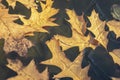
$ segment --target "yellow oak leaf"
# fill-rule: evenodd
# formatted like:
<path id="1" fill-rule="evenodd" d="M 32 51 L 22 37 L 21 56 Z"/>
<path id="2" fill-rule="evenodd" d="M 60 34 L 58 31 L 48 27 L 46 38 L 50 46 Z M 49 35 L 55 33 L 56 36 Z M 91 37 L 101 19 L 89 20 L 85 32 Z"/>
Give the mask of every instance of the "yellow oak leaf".
<path id="1" fill-rule="evenodd" d="M 80 53 L 76 59 L 72 62 L 68 59 L 66 57 L 63 51 L 61 51 L 59 43 L 59 41 L 54 38 L 50 39 L 52 40 L 46 42 L 47 45 L 52 53 L 52 56 L 54 56 L 50 59 L 42 62 L 40 63 L 45 64 L 54 65 L 59 67 L 63 70 L 52 78 L 56 78 L 69 77 L 73 78 L 73 80 L 90 80 L 90 78 L 88 76 L 88 72 L 89 66 L 86 67 L 82 69 L 81 66 L 82 61 L 83 57 L 83 53 Z"/>
<path id="2" fill-rule="evenodd" d="M 86 31 L 85 32 L 86 28 L 85 30 L 86 24 L 86 23 L 83 17 L 83 15 L 79 16 L 78 17 L 74 10 L 72 10 L 66 9 L 66 13 L 67 13 L 70 19 L 68 20 L 67 21 L 71 24 L 72 28 L 79 32 L 81 34 L 85 33 Z"/>
<path id="3" fill-rule="evenodd" d="M 109 30 L 112 31 L 114 31 L 116 35 L 117 38 L 120 37 L 120 30 L 119 32 L 120 28 L 120 22 L 119 21 L 111 20 L 112 21 L 108 21 L 107 24 L 109 26 Z"/>
<path id="4" fill-rule="evenodd" d="M 55 26 L 56 24 L 52 22 L 50 22 L 54 20 L 52 19 L 48 18 L 52 16 L 55 11 L 56 14 L 58 10 L 56 10 L 50 7 L 51 5 L 50 6 L 47 4 L 45 11 L 41 12 L 42 13 L 37 12 L 37 11 L 34 6 L 34 8 L 31 8 L 32 12 L 32 14 L 30 18 L 30 20 L 26 20 L 25 25 L 20 25 L 16 23 L 14 23 L 14 20 L 19 19 L 20 15 L 10 14 L 8 13 L 8 9 L 4 9 L 0 7 L 0 29 L 1 27 L 0 32 L 0 38 L 4 38 L 5 40 L 5 44 L 4 49 L 6 53 L 8 53 L 12 51 L 14 51 L 18 52 L 19 55 L 24 56 L 27 54 L 27 49 L 31 47 L 32 46 L 34 45 L 28 40 L 24 38 L 24 36 L 28 36 L 29 34 L 31 37 L 31 33 L 33 36 L 33 32 L 46 32 L 46 30 L 41 27 L 46 26 L 50 26 L 54 25 Z M 50 14 L 52 15 L 48 15 L 48 13 L 52 13 Z M 46 16 L 47 15 L 47 18 L 43 16 Z M 46 13 L 47 11 L 49 12 L 47 13 Z M 23 22 L 25 19 L 23 20 L 22 18 Z M 49 1 L 51 0 L 47 0 Z M 50 12 L 49 10 L 50 8 Z M 51 21 L 49 21 L 50 19 Z M 35 16 L 36 15 L 38 16 Z"/>
<path id="5" fill-rule="evenodd" d="M 29 26 L 25 26 L 14 23 L 13 21 L 19 18 L 19 16 L 17 15 L 8 14 L 8 9 L 1 9 L 0 7 L 0 13 L 1 11 L 0 16 L 0 29 L 1 27 L 0 32 L 0 38 L 2 38 L 6 39 L 10 36 L 14 38 L 15 39 L 19 39 L 23 37 L 24 35 L 25 37 L 25 34 L 34 32 L 34 29 L 30 28 Z"/>
<path id="6" fill-rule="evenodd" d="M 87 29 L 89 29 L 93 34 L 94 32 L 95 38 L 98 42 L 99 40 L 100 45 L 101 44 L 107 49 L 108 40 L 107 36 L 109 32 L 110 31 L 105 31 L 105 25 L 108 24 L 108 27 L 111 28 L 109 29 L 114 31 L 116 29 L 111 26 L 111 25 L 115 25 L 110 23 L 112 21 L 109 22 L 101 21 L 98 15 L 98 13 L 96 13 L 93 9 L 93 11 L 90 17 L 88 17 L 91 23 L 91 27 Z M 119 52 L 120 54 L 120 49 L 116 49 L 111 52 L 110 53 L 110 54 L 113 58 L 114 62 L 115 62 L 119 64 L 120 64 L 120 57 Z M 117 29 L 119 28 L 115 28 Z"/>
<path id="7" fill-rule="evenodd" d="M 6 65 L 11 69 L 17 72 L 17 76 L 13 77 L 12 77 L 6 80 L 49 80 L 48 71 L 47 67 L 45 70 L 46 71 L 44 71 L 41 73 L 39 73 L 36 67 L 34 60 L 31 60 L 31 61 L 28 66 L 24 67 L 20 61 L 18 60 L 17 60 L 13 62 L 13 61 L 8 59 L 8 63 L 10 64 Z"/>
<path id="8" fill-rule="evenodd" d="M 34 0 L 6 0 L 8 2 L 9 6 L 12 6 L 14 8 L 16 6 L 16 2 L 18 1 L 24 5 L 28 8 L 34 7 L 37 6 L 34 2 Z"/>
<path id="9" fill-rule="evenodd" d="M 108 41 L 107 38 L 108 32 L 105 31 L 105 26 L 106 22 L 105 21 L 101 21 L 99 18 L 98 13 L 95 12 L 95 10 L 93 10 L 91 15 L 92 16 L 88 17 L 91 23 L 91 27 L 87 29 L 89 29 L 95 36 L 95 39 L 101 43 L 99 44 L 102 44 L 106 49 Z"/>
<path id="10" fill-rule="evenodd" d="M 91 28 L 90 26 L 89 30 L 96 30 L 95 26 L 96 27 L 99 26 L 104 22 L 100 20 L 99 17 L 98 12 L 97 14 L 95 10 L 93 10 L 90 17 L 89 15 L 88 18 L 89 19 L 91 23 Z"/>
<path id="11" fill-rule="evenodd" d="M 72 37 L 67 37 L 60 35 L 55 35 L 55 38 L 58 39 L 59 39 L 60 46 L 62 47 L 62 50 L 66 50 L 74 46 L 78 46 L 80 51 L 84 49 L 84 48 L 89 46 L 90 47 L 91 46 L 92 48 L 91 42 L 90 44 L 91 36 L 90 35 L 86 36 L 84 36 L 84 35 L 79 33 L 74 29 L 72 29 Z"/>
<path id="12" fill-rule="evenodd" d="M 40 2 L 42 9 L 43 10 L 48 7 L 52 7 L 52 5 L 54 1 L 52 0 L 45 0 L 46 2 L 46 4 L 45 4 L 41 2 L 43 0 L 38 1 Z"/>
<path id="13" fill-rule="evenodd" d="M 39 12 L 37 11 L 35 7 L 32 7 L 31 10 L 31 15 L 29 19 L 26 19 L 22 16 L 20 16 L 20 19 L 23 21 L 24 25 L 28 25 L 35 29 L 36 31 L 43 32 L 47 32 L 44 28 L 44 27 L 55 26 L 59 26 L 55 23 L 51 21 L 54 21 L 55 19 L 50 17 L 54 16 L 53 15 L 57 14 L 58 10 L 59 9 L 52 8 L 52 6 L 51 6 L 53 2 L 52 0 L 47 0 L 46 3 L 46 4 L 41 3 L 42 5 L 41 4 L 42 10 L 43 11 Z"/>
<path id="14" fill-rule="evenodd" d="M 59 39 L 60 46 L 62 47 L 62 50 L 66 50 L 74 46 L 78 46 L 80 51 L 82 51 L 84 48 L 89 46 L 94 47 L 93 44 L 92 46 L 90 40 L 91 42 L 92 38 L 91 35 L 85 36 L 84 34 L 86 31 L 86 24 L 84 20 L 83 15 L 81 16 L 77 16 L 75 12 L 73 11 L 75 10 L 70 10 L 68 9 L 66 10 L 68 15 L 70 19 L 66 21 L 68 21 L 71 25 L 72 35 L 72 37 L 67 37 L 60 35 L 55 35 L 55 38 L 58 39 Z"/>
<path id="15" fill-rule="evenodd" d="M 1 11 L 0 16 L 0 40 L 1 38 L 5 39 L 4 49 L 6 53 L 10 52 L 15 50 L 16 52 L 17 50 L 20 55 L 25 54 L 27 53 L 27 49 L 31 47 L 32 46 L 33 46 L 31 42 L 23 37 L 30 33 L 33 33 L 35 30 L 28 26 L 25 26 L 14 23 L 13 21 L 19 18 L 19 16 L 17 15 L 8 14 L 8 10 L 6 9 L 1 9 L 0 7 L 0 13 Z"/>
<path id="16" fill-rule="evenodd" d="M 120 56 L 119 52 L 120 54 L 120 49 L 116 49 L 111 52 L 108 53 L 113 57 L 114 62 L 119 64 L 120 66 Z"/>

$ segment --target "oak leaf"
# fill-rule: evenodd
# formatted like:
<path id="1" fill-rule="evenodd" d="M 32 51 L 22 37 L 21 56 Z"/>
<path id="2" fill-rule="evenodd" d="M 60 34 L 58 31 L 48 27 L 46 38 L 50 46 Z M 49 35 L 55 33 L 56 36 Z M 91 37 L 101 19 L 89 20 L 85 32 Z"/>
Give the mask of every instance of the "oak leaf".
<path id="1" fill-rule="evenodd" d="M 95 38 L 98 42 L 99 40 L 100 45 L 101 44 L 107 49 L 108 40 L 107 36 L 108 36 L 109 31 L 105 31 L 105 25 L 108 24 L 109 24 L 108 27 L 110 27 L 110 30 L 114 30 L 116 29 L 112 27 L 114 26 L 111 27 L 110 25 L 111 23 L 110 22 L 108 23 L 104 21 L 100 20 L 98 13 L 95 12 L 95 10 L 93 10 L 91 15 L 92 16 L 88 17 L 91 23 L 91 27 L 87 29 L 89 29 L 93 34 L 94 32 Z M 119 59 L 120 55 L 119 56 L 120 49 L 116 49 L 111 52 L 110 53 L 110 54 L 113 58 L 114 62 L 118 63 L 119 65 L 120 63 L 120 57 Z M 114 25 L 113 23 L 112 25 Z"/>
<path id="2" fill-rule="evenodd" d="M 66 12 L 70 19 L 68 20 L 67 21 L 71 24 L 72 28 L 79 32 L 81 34 L 85 33 L 86 31 L 86 23 L 83 16 L 84 16 L 84 14 L 80 16 L 77 15 L 74 10 L 72 10 L 66 9 Z"/>
<path id="3" fill-rule="evenodd" d="M 7 79 L 8 80 L 49 80 L 48 71 L 46 67 L 46 70 L 41 73 L 39 73 L 36 67 L 34 60 L 31 61 L 28 66 L 24 67 L 21 62 L 22 61 L 17 60 L 14 62 L 8 59 L 9 64 L 7 66 L 11 69 L 12 69 L 17 72 L 18 75 L 14 77 Z"/>
<path id="4" fill-rule="evenodd" d="M 55 38 L 58 39 L 59 39 L 60 46 L 62 47 L 62 50 L 68 50 L 66 49 L 76 46 L 80 47 L 79 48 L 79 50 L 83 50 L 85 47 L 92 46 L 89 41 L 90 41 L 91 37 L 90 35 L 86 36 L 84 36 L 84 35 L 79 33 L 74 29 L 72 29 L 72 37 L 68 38 L 70 37 L 66 37 L 61 35 L 55 35 Z"/>
<path id="5" fill-rule="evenodd" d="M 89 66 L 86 67 L 82 69 L 81 66 L 82 59 L 83 57 L 83 53 L 80 53 L 76 59 L 72 62 L 68 59 L 66 57 L 63 51 L 61 51 L 59 43 L 59 41 L 54 38 L 50 39 L 52 40 L 46 42 L 47 45 L 52 53 L 52 56 L 54 56 L 50 59 L 46 61 L 41 62 L 42 64 L 53 65 L 60 67 L 62 70 L 59 74 L 56 75 L 52 78 L 56 78 L 69 77 L 73 78 L 73 80 L 90 80 L 90 79 L 87 74 L 88 72 Z"/>
<path id="6" fill-rule="evenodd" d="M 48 31 L 44 29 L 44 27 L 55 26 L 59 26 L 55 23 L 53 22 L 51 22 L 55 20 L 55 18 L 50 18 L 54 15 L 57 14 L 58 10 L 59 9 L 52 8 L 52 5 L 53 1 L 51 0 L 47 0 L 46 3 L 47 4 L 42 4 L 44 3 L 40 2 L 42 9 L 42 11 L 40 12 L 37 11 L 35 7 L 32 7 L 31 10 L 31 15 L 29 19 L 26 19 L 22 16 L 20 16 L 20 19 L 23 21 L 24 25 L 28 25 L 35 29 L 36 31 L 41 32 L 46 32 Z"/>
<path id="7" fill-rule="evenodd" d="M 16 6 L 16 2 L 18 1 L 24 5 L 28 8 L 34 7 L 37 6 L 34 2 L 34 0 L 6 0 L 8 2 L 9 6 L 12 6 L 14 8 Z"/>
<path id="8" fill-rule="evenodd" d="M 0 32 L 0 38 L 2 38 L 6 39 L 10 36 L 11 36 L 15 39 L 19 39 L 23 37 L 24 35 L 25 37 L 25 34 L 29 33 L 34 32 L 34 29 L 30 28 L 29 26 L 25 26 L 14 23 L 14 19 L 15 20 L 19 18 L 19 15 L 10 14 L 8 13 L 8 9 L 1 9 L 0 7 L 0 13 L 1 11 L 0 16 L 0 29 L 1 27 Z"/>
<path id="9" fill-rule="evenodd" d="M 7 53 L 14 50 L 15 48 L 21 50 L 24 45 L 28 45 L 28 47 L 26 47 L 26 49 L 32 46 L 32 43 L 29 43 L 31 42 L 25 39 L 24 40 L 24 36 L 25 36 L 30 33 L 34 33 L 32 32 L 36 31 L 28 26 L 18 25 L 20 24 L 14 23 L 14 20 L 18 19 L 20 17 L 17 15 L 9 14 L 8 11 L 8 9 L 1 9 L 0 7 L 0 13 L 1 11 L 0 16 L 0 29 L 1 27 L 0 32 L 0 40 L 1 38 L 5 39 L 5 44 L 4 48 L 6 53 Z M 17 42 L 20 42 L 21 40 L 21 44 L 25 44 L 23 45 L 17 45 L 20 47 L 16 48 Z M 15 45 L 14 48 L 13 50 L 11 46 Z"/>
<path id="10" fill-rule="evenodd" d="M 3 12 L 1 13 L 0 14 L 0 29 L 1 27 L 0 34 L 0 38 L 4 38 L 5 40 L 5 44 L 4 49 L 6 53 L 8 53 L 12 51 L 16 51 L 17 52 L 21 55 L 26 55 L 27 53 L 27 49 L 31 47 L 32 46 L 34 45 L 28 40 L 23 37 L 26 36 L 27 36 L 32 34 L 33 36 L 33 32 L 45 32 L 47 31 L 42 28 L 44 26 L 55 26 L 56 24 L 48 20 L 48 18 L 52 16 L 53 15 L 55 15 L 52 13 L 56 13 L 55 14 L 59 11 L 57 10 L 56 10 L 51 7 L 53 2 L 54 1 L 48 0 L 46 4 L 40 3 L 46 7 L 42 8 L 44 9 L 43 12 L 39 13 L 35 8 L 36 7 L 33 7 L 31 8 L 32 12 L 32 14 L 30 18 L 30 20 L 26 20 L 21 17 L 20 15 L 10 14 L 8 13 L 8 9 L 4 9 L 0 8 L 0 12 Z M 14 23 L 14 20 L 19 19 L 20 16 L 22 21 L 23 20 L 25 24 L 26 25 L 20 25 L 16 23 Z M 43 16 L 47 16 L 47 18 L 46 18 Z M 55 19 L 51 19 L 52 21 Z M 47 14 L 50 13 L 50 15 Z"/>
<path id="11" fill-rule="evenodd" d="M 114 31 L 116 35 L 117 38 L 120 37 L 120 30 L 119 32 L 120 26 L 120 22 L 119 21 L 111 20 L 112 21 L 108 21 L 107 24 L 109 26 L 109 30 L 112 31 Z"/>
<path id="12" fill-rule="evenodd" d="M 93 39 L 91 35 L 90 34 L 87 36 L 84 35 L 84 34 L 86 31 L 86 25 L 85 21 L 82 14 L 82 16 L 77 16 L 75 12 L 73 11 L 75 10 L 70 10 L 68 9 L 66 10 L 68 15 L 70 19 L 66 21 L 68 21 L 71 25 L 72 35 L 71 37 L 67 37 L 60 35 L 55 35 L 55 38 L 58 39 L 59 39 L 60 46 L 62 47 L 62 50 L 67 50 L 69 48 L 76 46 L 78 46 L 80 51 L 81 51 L 86 47 L 93 47 L 94 49 L 95 46 L 91 44 L 91 42 Z"/>
<path id="13" fill-rule="evenodd" d="M 107 42 L 108 44 L 107 37 L 108 33 L 109 32 L 105 31 L 105 26 L 106 22 L 99 19 L 99 17 L 98 13 L 95 12 L 95 10 L 93 10 L 91 15 L 92 16 L 88 17 L 91 23 L 91 27 L 86 29 L 90 30 L 95 36 L 95 39 L 101 43 L 99 44 L 102 44 L 106 49 L 107 45 Z"/>

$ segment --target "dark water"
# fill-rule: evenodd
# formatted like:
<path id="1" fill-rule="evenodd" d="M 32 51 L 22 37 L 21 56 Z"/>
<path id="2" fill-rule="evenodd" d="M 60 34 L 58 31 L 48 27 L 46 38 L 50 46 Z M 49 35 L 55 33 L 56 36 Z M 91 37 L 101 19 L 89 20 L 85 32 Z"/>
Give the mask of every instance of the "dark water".
<path id="1" fill-rule="evenodd" d="M 111 12 L 111 8 L 113 4 L 119 4 L 120 2 L 120 0 L 73 0 L 73 6 L 75 10 L 78 15 L 81 15 L 82 12 L 85 12 L 88 16 L 92 9 L 95 9 L 97 12 L 98 10 L 98 12 L 102 18 L 103 19 L 109 20 L 112 19 Z"/>

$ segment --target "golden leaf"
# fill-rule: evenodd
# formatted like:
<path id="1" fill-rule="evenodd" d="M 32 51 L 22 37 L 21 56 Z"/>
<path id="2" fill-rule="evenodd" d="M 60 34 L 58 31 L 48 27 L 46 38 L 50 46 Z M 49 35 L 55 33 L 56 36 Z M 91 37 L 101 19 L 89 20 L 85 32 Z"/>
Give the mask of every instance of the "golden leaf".
<path id="1" fill-rule="evenodd" d="M 116 35 L 117 38 L 120 37 L 120 30 L 119 32 L 120 28 L 120 22 L 119 21 L 111 20 L 112 21 L 108 21 L 107 24 L 109 26 L 109 30 L 112 31 L 114 31 Z"/>
<path id="2" fill-rule="evenodd" d="M 87 29 L 89 29 L 93 34 L 94 32 L 95 38 L 98 42 L 99 40 L 100 45 L 101 43 L 107 50 L 108 38 L 107 40 L 108 31 L 105 31 L 105 27 L 106 23 L 105 21 L 101 21 L 98 15 L 98 13 L 96 13 L 93 9 L 93 11 L 90 17 L 88 17 L 91 23 L 91 27 Z M 120 54 L 119 56 L 120 50 L 118 49 L 116 49 L 111 52 L 110 53 L 110 54 L 113 58 L 114 62 L 118 63 L 119 65 L 120 63 Z M 110 25 L 111 23 L 110 24 L 111 21 L 107 23 L 109 28 L 111 29 L 109 30 L 115 30 L 115 28 L 114 28 Z M 116 30 L 118 29 L 117 27 Z M 112 25 L 114 25 L 113 23 Z"/>
<path id="3" fill-rule="evenodd" d="M 34 60 L 31 61 L 28 66 L 24 67 L 20 61 L 18 60 L 17 60 L 14 62 L 8 59 L 9 64 L 7 66 L 17 72 L 18 75 L 14 77 L 7 79 L 8 80 L 49 80 L 48 71 L 46 67 L 46 70 L 41 73 L 39 73 L 36 67 Z"/>
<path id="4" fill-rule="evenodd" d="M 28 8 L 34 7 L 37 6 L 34 2 L 34 0 L 5 0 L 8 2 L 9 6 L 12 6 L 13 8 L 17 5 L 16 4 L 17 1 L 23 4 L 24 5 Z"/>
<path id="5" fill-rule="evenodd" d="M 28 26 L 19 25 L 13 22 L 15 20 L 19 18 L 19 16 L 17 15 L 8 14 L 8 10 L 6 9 L 1 9 L 0 7 L 0 13 L 1 11 L 0 16 L 0 29 L 1 27 L 0 32 L 0 38 L 2 38 L 6 39 L 10 36 L 11 36 L 15 39 L 19 39 L 23 37 L 24 35 L 25 37 L 25 34 L 29 33 L 34 32 L 34 29 L 33 29 Z"/>
<path id="6" fill-rule="evenodd" d="M 103 29 L 105 29 L 105 25 L 106 23 L 107 22 L 103 21 L 100 20 L 98 14 L 94 11 L 96 10 L 93 10 L 91 15 L 92 16 L 88 17 L 91 23 L 91 27 L 87 29 L 89 29 L 93 34 L 94 32 L 95 38 L 96 40 L 100 42 L 100 44 L 102 44 L 106 49 L 108 41 L 107 38 L 108 32 L 107 32 Z"/>
<path id="7" fill-rule="evenodd" d="M 68 21 L 71 25 L 72 33 L 72 37 L 67 37 L 60 35 L 55 35 L 55 38 L 58 39 L 59 39 L 60 46 L 62 47 L 62 50 L 65 50 L 74 46 L 78 46 L 80 51 L 81 51 L 86 47 L 94 47 L 92 48 L 96 47 L 91 44 L 91 40 L 93 39 L 90 34 L 87 36 L 84 35 L 84 34 L 86 30 L 86 24 L 84 20 L 83 15 L 81 16 L 77 16 L 75 12 L 73 11 L 75 10 L 71 10 L 67 9 L 67 13 L 70 19 Z"/>
<path id="8" fill-rule="evenodd" d="M 85 21 L 83 17 L 83 15 L 79 16 L 77 16 L 74 10 L 72 10 L 66 9 L 66 13 L 67 13 L 70 19 L 68 20 L 67 21 L 71 24 L 72 28 L 79 32 L 81 34 L 85 33 L 85 32 L 86 28 L 85 30 L 86 25 Z"/>
<path id="9" fill-rule="evenodd" d="M 87 74 L 88 72 L 89 66 L 86 67 L 82 69 L 81 66 L 82 59 L 83 57 L 83 53 L 80 53 L 76 59 L 72 62 L 68 59 L 66 58 L 64 52 L 63 53 L 60 49 L 59 41 L 54 38 L 53 37 L 50 41 L 46 41 L 48 42 L 46 43 L 52 53 L 52 55 L 53 57 L 49 60 L 41 62 L 41 63 L 45 64 L 54 65 L 59 67 L 63 70 L 58 74 L 53 77 L 54 78 L 55 78 L 70 77 L 74 79 L 72 80 L 89 80 L 90 79 Z"/>
<path id="10" fill-rule="evenodd" d="M 14 23 L 13 21 L 19 18 L 19 16 L 17 15 L 8 14 L 8 10 L 6 9 L 1 9 L 0 7 L 0 13 L 1 11 L 0 16 L 0 29 L 1 27 L 0 32 L 0 38 L 1 38 L 5 39 L 5 44 L 4 49 L 6 53 L 16 50 L 14 51 L 18 51 L 18 53 L 22 55 L 22 54 L 26 54 L 27 53 L 27 49 L 31 47 L 32 46 L 33 46 L 31 42 L 23 37 L 25 36 L 29 33 L 35 32 L 33 31 L 35 30 L 29 27 L 30 26 L 25 26 Z M 19 43 L 21 44 L 18 44 Z"/>
<path id="11" fill-rule="evenodd" d="M 43 32 L 47 32 L 43 27 L 55 26 L 59 26 L 55 23 L 51 21 L 54 21 L 56 19 L 50 18 L 58 12 L 58 10 L 53 8 L 52 9 L 52 5 L 51 7 L 53 1 L 51 0 L 47 0 L 46 4 L 41 3 L 42 5 L 41 4 L 42 10 L 43 11 L 39 13 L 34 6 L 33 8 L 32 6 L 31 11 L 31 15 L 29 19 L 26 19 L 22 16 L 20 16 L 20 19 L 23 21 L 24 25 L 28 25 L 35 29 L 36 31 Z"/>
<path id="12" fill-rule="evenodd" d="M 19 55 L 24 56 L 27 54 L 27 49 L 31 47 L 32 46 L 34 45 L 28 40 L 23 37 L 25 36 L 29 36 L 27 35 L 31 36 L 31 33 L 33 36 L 33 32 L 45 32 L 47 31 L 42 28 L 44 26 L 55 26 L 56 24 L 52 22 L 54 20 L 50 18 L 50 17 L 55 14 L 53 14 L 53 13 L 57 14 L 56 13 L 59 11 L 52 8 L 51 7 L 52 4 L 48 5 L 48 4 L 47 2 L 45 10 L 43 12 L 39 13 L 35 8 L 36 7 L 33 7 L 31 8 L 32 12 L 32 14 L 29 20 L 25 20 L 24 18 L 21 18 L 24 22 L 25 25 L 20 25 L 16 23 L 14 23 L 14 20 L 19 19 L 20 15 L 10 14 L 8 13 L 8 9 L 4 9 L 0 7 L 0 29 L 1 27 L 0 32 L 0 38 L 4 38 L 5 40 L 5 44 L 4 49 L 6 53 L 13 51 L 19 52 L 18 53 Z M 48 0 L 49 3 L 52 0 Z M 47 14 L 50 13 L 50 15 Z M 47 17 L 44 17 L 45 16 Z"/>
<path id="13" fill-rule="evenodd" d="M 89 41 L 90 41 L 91 37 L 90 35 L 86 36 L 83 35 L 77 32 L 76 30 L 72 29 L 72 37 L 69 38 L 64 36 L 59 35 L 55 35 L 55 38 L 58 39 L 59 39 L 60 46 L 61 46 L 63 50 L 65 50 L 74 46 L 78 46 L 80 51 L 84 49 L 85 47 L 92 46 Z"/>

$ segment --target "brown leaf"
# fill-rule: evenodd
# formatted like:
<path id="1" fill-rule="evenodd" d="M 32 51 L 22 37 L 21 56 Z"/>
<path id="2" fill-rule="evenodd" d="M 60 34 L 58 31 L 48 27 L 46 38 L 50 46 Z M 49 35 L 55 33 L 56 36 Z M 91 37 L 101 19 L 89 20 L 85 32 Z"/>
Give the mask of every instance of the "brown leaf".
<path id="1" fill-rule="evenodd" d="M 30 41 L 25 38 L 20 39 L 16 40 L 11 37 L 9 37 L 6 41 L 4 45 L 4 51 L 7 53 L 14 51 L 16 52 L 21 56 L 27 56 L 28 50 L 30 47 L 34 46 L 34 44 Z"/>

